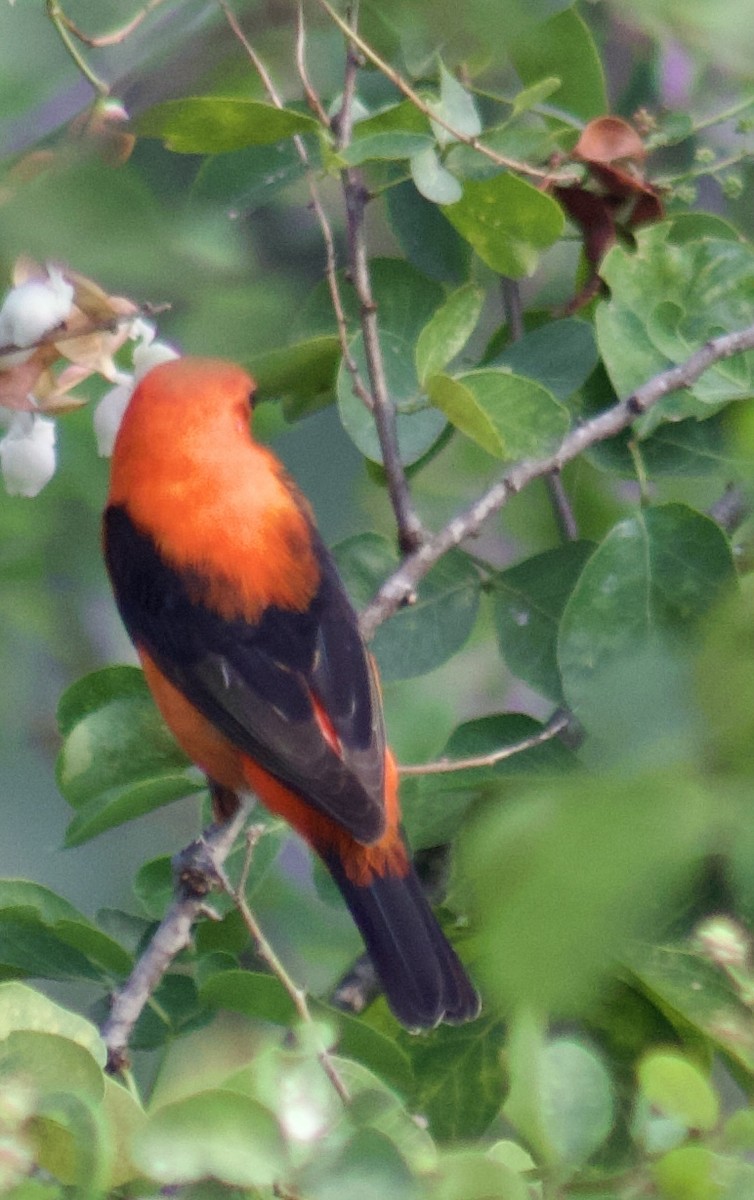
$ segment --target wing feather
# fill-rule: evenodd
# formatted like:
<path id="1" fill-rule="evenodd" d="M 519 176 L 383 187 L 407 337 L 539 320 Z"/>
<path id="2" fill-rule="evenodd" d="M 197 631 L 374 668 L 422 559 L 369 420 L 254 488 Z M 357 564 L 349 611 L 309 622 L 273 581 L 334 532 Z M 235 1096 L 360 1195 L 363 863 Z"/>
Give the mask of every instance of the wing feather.
<path id="1" fill-rule="evenodd" d="M 312 527 L 312 536 L 320 570 L 320 584 L 311 604 L 303 614 L 270 606 L 257 623 L 226 619 L 195 599 L 201 588 L 201 578 L 166 564 L 148 533 L 137 528 L 123 506 L 110 505 L 104 517 L 105 556 L 121 615 L 132 640 L 146 650 L 162 672 L 233 744 L 326 815 L 334 819 L 359 841 L 368 844 L 380 838 L 385 827 L 384 792 L 385 736 L 375 675 L 358 630 L 356 616 L 329 553 Z M 317 717 L 317 706 L 326 713 L 338 742 L 327 738 Z"/>

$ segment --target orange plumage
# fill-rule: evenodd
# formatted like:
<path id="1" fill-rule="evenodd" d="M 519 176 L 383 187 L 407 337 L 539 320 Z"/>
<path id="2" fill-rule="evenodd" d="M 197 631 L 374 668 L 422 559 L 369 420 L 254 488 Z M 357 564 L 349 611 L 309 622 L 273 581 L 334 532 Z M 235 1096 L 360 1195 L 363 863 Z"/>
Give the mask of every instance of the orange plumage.
<path id="1" fill-rule="evenodd" d="M 105 555 L 119 608 L 140 656 L 148 684 L 169 727 L 189 757 L 226 791 L 252 790 L 269 809 L 285 818 L 324 860 L 357 922 L 395 1014 L 411 1028 L 469 1019 L 478 1012 L 478 998 L 421 893 L 400 828 L 397 770 L 385 743 L 381 703 L 374 666 L 361 641 L 354 612 L 306 502 L 273 454 L 253 441 L 249 425 L 252 381 L 239 367 L 219 361 L 185 358 L 153 368 L 134 392 L 116 442 L 104 526 Z"/>

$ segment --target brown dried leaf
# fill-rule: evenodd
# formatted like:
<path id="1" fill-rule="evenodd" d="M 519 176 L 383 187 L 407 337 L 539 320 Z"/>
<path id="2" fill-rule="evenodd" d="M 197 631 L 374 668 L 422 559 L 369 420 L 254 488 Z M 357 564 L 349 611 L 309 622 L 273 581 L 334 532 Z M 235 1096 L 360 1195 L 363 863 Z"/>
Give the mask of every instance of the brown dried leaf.
<path id="1" fill-rule="evenodd" d="M 635 129 L 623 119 L 612 116 L 604 116 L 592 120 L 584 128 L 573 151 L 573 157 L 591 164 L 609 164 L 622 160 L 627 160 L 642 164 L 647 154 L 641 138 Z"/>

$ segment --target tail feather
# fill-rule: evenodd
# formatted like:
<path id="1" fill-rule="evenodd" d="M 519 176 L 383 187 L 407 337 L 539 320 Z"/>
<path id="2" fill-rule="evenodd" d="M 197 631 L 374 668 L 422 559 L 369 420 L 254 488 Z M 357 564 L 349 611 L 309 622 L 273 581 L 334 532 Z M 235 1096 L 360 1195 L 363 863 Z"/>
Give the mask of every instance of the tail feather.
<path id="1" fill-rule="evenodd" d="M 349 881 L 339 861 L 328 859 L 326 864 L 339 888 L 360 931 L 391 1008 L 397 1018 L 410 1029 L 432 1028 L 441 1022 L 460 1023 L 474 1018 L 479 1012 L 479 998 L 457 956 L 446 939 L 425 897 L 413 867 L 405 876 L 390 875 L 378 876 L 367 887 Z"/>

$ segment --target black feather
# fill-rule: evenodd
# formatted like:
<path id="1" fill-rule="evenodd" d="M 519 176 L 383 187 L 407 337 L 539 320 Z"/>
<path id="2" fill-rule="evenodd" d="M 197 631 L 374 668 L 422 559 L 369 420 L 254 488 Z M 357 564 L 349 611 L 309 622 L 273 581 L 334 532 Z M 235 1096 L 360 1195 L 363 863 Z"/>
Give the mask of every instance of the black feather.
<path id="1" fill-rule="evenodd" d="M 202 591 L 201 572 L 175 568 L 165 561 L 148 532 L 138 529 L 123 506 L 110 505 L 104 515 L 104 554 L 121 616 L 132 640 L 149 654 L 160 670 L 217 729 L 261 766 L 366 845 L 379 839 L 384 830 L 384 773 L 385 739 L 376 681 L 359 633 L 355 614 L 330 555 L 313 526 L 310 533 L 320 569 L 319 588 L 305 613 L 269 606 L 257 623 L 224 617 L 196 598 Z M 323 706 L 341 743 L 337 754 L 324 738 L 313 709 L 312 696 Z"/>

